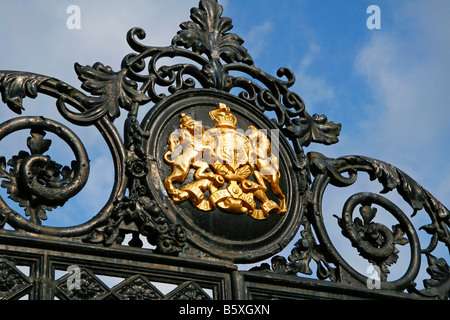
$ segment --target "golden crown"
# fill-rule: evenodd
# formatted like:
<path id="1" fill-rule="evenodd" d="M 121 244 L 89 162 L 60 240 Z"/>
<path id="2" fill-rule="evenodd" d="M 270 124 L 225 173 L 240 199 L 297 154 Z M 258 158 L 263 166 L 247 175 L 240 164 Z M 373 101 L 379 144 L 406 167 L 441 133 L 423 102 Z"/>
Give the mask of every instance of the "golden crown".
<path id="1" fill-rule="evenodd" d="M 216 127 L 229 127 L 236 128 L 237 123 L 237 119 L 231 112 L 229 107 L 228 107 L 223 103 L 218 103 L 217 108 L 217 109 L 209 112 L 209 114 L 212 120 L 216 123 Z"/>

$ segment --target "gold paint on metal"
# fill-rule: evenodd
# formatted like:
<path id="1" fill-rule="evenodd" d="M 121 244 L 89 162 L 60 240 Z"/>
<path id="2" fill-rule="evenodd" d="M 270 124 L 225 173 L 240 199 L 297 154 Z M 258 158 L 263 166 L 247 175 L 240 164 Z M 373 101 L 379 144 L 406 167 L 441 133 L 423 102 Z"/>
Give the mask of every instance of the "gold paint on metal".
<path id="1" fill-rule="evenodd" d="M 200 122 L 185 114 L 180 114 L 180 126 L 168 136 L 168 149 L 164 155 L 164 161 L 172 166 L 172 172 L 164 181 L 165 188 L 175 203 L 179 203 L 188 200 L 196 207 L 203 211 L 210 211 L 217 207 L 226 212 L 238 214 L 247 214 L 258 220 L 266 219 L 270 213 L 278 212 L 283 215 L 286 211 L 286 199 L 279 185 L 280 175 L 278 159 L 271 151 L 271 143 L 266 134 L 253 126 L 249 126 L 245 134 L 237 130 L 237 119 L 225 104 L 219 103 L 216 109 L 208 112 L 216 127 L 205 130 Z M 195 169 L 192 182 L 184 185 L 179 190 L 174 186 L 175 182 L 183 184 L 188 176 L 191 168 Z M 266 194 L 267 188 L 265 181 L 269 182 L 272 192 L 279 198 L 279 204 L 269 199 Z M 254 181 L 250 180 L 252 176 Z"/>

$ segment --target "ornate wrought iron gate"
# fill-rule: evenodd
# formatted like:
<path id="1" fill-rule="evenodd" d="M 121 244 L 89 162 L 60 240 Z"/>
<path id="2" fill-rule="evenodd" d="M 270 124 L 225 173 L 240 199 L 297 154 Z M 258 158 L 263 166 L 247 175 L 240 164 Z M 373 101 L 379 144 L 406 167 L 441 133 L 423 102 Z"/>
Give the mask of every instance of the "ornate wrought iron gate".
<path id="1" fill-rule="evenodd" d="M 86 94 L 55 78 L 26 72 L 0 71 L 0 90 L 3 102 L 15 113 L 23 113 L 22 99 L 46 95 L 55 98 L 58 111 L 72 125 L 97 127 L 110 149 L 115 168 L 112 192 L 104 207 L 88 221 L 74 227 L 51 227 L 44 224 L 47 212 L 64 204 L 84 187 L 89 176 L 89 158 L 81 140 L 65 124 L 39 116 L 24 116 L 4 121 L 0 126 L 0 140 L 18 131 L 28 130 L 27 147 L 10 158 L 0 157 L 0 177 L 10 199 L 26 209 L 24 216 L 0 198 L 0 299 L 166 299 L 341 299 L 345 298 L 448 299 L 450 287 L 450 269 L 444 257 L 434 257 L 433 252 L 440 243 L 450 247 L 450 214 L 447 208 L 405 173 L 385 162 L 361 156 L 349 156 L 333 159 L 318 153 L 305 154 L 302 148 L 312 143 L 337 144 L 341 125 L 328 121 L 327 117 L 309 114 L 301 97 L 288 89 L 296 82 L 293 72 L 285 68 L 279 69 L 275 77 L 257 68 L 239 36 L 228 32 L 232 28 L 231 19 L 222 17 L 222 7 L 214 0 L 201 0 L 198 7 L 191 10 L 191 21 L 184 22 L 168 47 L 155 47 L 143 44 L 145 32 L 137 27 L 128 31 L 127 40 L 134 52 L 126 56 L 118 72 L 100 63 L 90 66 L 74 65 Z M 340 255 L 324 225 L 322 203 L 325 190 L 330 186 L 343 188 L 354 185 L 361 171 L 383 186 L 383 193 L 397 191 L 415 212 L 425 210 L 430 222 L 415 228 L 411 218 L 382 194 L 362 192 L 349 197 L 337 222 L 344 236 L 373 267 L 376 277 L 358 271 Z M 72 149 L 75 160 L 68 166 L 57 163 L 47 154 L 52 142 L 44 137 L 49 131 L 61 139 Z M 397 262 L 399 249 L 409 244 L 410 262 L 405 274 L 395 281 L 388 281 L 389 267 Z M 424 289 L 417 289 L 415 281 L 421 267 L 421 258 L 427 258 L 429 279 L 424 281 Z M 398 222 L 390 228 L 378 222 L 377 208 L 391 214 Z M 158 61 L 167 58 L 181 57 L 191 62 L 159 66 Z M 116 127 L 118 116 L 127 111 L 123 136 Z M 419 240 L 417 229 L 423 229 L 431 238 L 425 246 Z M 265 262 L 247 271 L 239 270 L 236 264 Z M 276 255 L 291 243 L 295 243 L 288 258 Z M 316 279 L 301 277 L 312 273 L 311 262 L 317 266 Z M 146 105 L 152 106 L 142 118 L 142 107 Z M 144 245 L 142 239 L 147 239 L 151 249 Z"/>

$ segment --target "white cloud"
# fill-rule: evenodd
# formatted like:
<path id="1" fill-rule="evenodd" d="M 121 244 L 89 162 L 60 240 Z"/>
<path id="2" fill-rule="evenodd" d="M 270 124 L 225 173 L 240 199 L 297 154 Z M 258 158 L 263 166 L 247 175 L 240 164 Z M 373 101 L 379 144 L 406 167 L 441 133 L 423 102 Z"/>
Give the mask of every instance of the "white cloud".
<path id="1" fill-rule="evenodd" d="M 169 45 L 172 38 L 179 29 L 179 23 L 189 19 L 189 9 L 197 4 L 197 0 L 171 0 L 172 5 L 159 1 L 134 1 L 132 5 L 122 1 L 91 1 L 80 0 L 76 1 L 52 1 L 12 2 L 2 3 L 0 38 L 2 42 L 2 51 L 0 55 L 0 69 L 14 68 L 62 77 L 68 73 L 73 74 L 73 63 L 77 61 L 86 64 L 92 64 L 99 61 L 109 64 L 115 69 L 119 67 L 123 56 L 132 51 L 128 46 L 125 39 L 127 31 L 134 27 L 141 27 L 147 31 L 147 38 L 143 41 L 153 45 Z M 80 7 L 81 30 L 69 30 L 66 25 L 66 20 L 71 15 L 66 13 L 67 6 L 75 4 Z"/>
<path id="2" fill-rule="evenodd" d="M 315 62 L 315 58 L 320 52 L 320 48 L 317 44 L 310 42 L 308 47 L 308 51 L 303 57 L 298 68 L 295 73 L 296 75 L 296 83 L 293 91 L 300 92 L 302 98 L 305 102 L 309 113 L 317 113 L 321 114 L 321 109 L 323 109 L 323 105 L 333 105 L 333 101 L 335 97 L 334 87 L 324 78 L 312 74 L 309 69 Z"/>
<path id="3" fill-rule="evenodd" d="M 256 25 L 246 34 L 242 36 L 243 40 L 245 41 L 244 45 L 248 50 L 248 51 L 254 60 L 260 55 L 264 53 L 264 48 L 270 44 L 266 41 L 262 41 L 261 39 L 264 39 L 272 33 L 273 29 L 273 24 L 268 20 L 267 20 L 261 24 Z"/>
<path id="4" fill-rule="evenodd" d="M 395 24 L 389 28 L 374 32 L 370 39 L 357 55 L 355 62 L 355 69 L 367 83 L 373 94 L 373 103 L 367 107 L 370 114 L 375 115 L 370 124 L 365 123 L 362 134 L 368 137 L 364 142 L 370 144 L 388 161 L 393 161 L 413 177 L 421 181 L 442 185 L 441 181 L 436 181 L 426 178 L 440 179 L 436 172 L 450 170 L 447 159 L 449 155 L 446 147 L 450 133 L 448 122 L 450 115 L 448 104 L 450 97 L 448 86 L 450 82 L 450 63 L 448 59 L 450 48 L 448 41 L 450 34 L 450 26 L 448 19 L 450 8 L 449 3 L 437 2 L 414 1 L 397 8 Z M 445 188 L 450 189 L 448 181 Z"/>

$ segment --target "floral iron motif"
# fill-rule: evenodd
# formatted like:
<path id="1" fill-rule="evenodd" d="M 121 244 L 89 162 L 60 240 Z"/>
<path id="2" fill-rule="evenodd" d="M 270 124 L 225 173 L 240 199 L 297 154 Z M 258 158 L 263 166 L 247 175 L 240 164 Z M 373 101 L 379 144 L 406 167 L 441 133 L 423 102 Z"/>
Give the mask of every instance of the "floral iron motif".
<path id="1" fill-rule="evenodd" d="M 347 283 L 356 283 L 367 284 L 368 276 L 358 272 L 341 256 L 328 235 L 323 219 L 322 200 L 325 189 L 330 185 L 345 187 L 352 185 L 356 182 L 359 172 L 367 172 L 372 180 L 378 180 L 383 186 L 382 193 L 387 193 L 395 189 L 414 210 L 413 216 L 424 208 L 433 223 L 418 228 L 432 235 L 429 245 L 422 250 L 416 230 L 411 221 L 395 204 L 381 195 L 365 192 L 354 194 L 345 202 L 341 217 L 336 217 L 343 234 L 366 260 L 378 267 L 381 289 L 397 291 L 407 290 L 421 296 L 448 299 L 450 288 L 450 270 L 445 260 L 431 255 L 440 241 L 450 248 L 450 211 L 438 201 L 426 190 L 410 177 L 400 170 L 385 162 L 361 156 L 350 156 L 337 159 L 330 159 L 319 153 L 311 152 L 309 156 L 311 171 L 315 178 L 311 188 L 312 192 L 309 209 L 302 222 L 304 228 L 287 261 L 284 257 L 274 256 L 271 266 L 266 263 L 252 269 L 256 271 L 267 271 L 294 275 L 298 273 L 313 274 L 309 264 L 314 260 L 317 265 L 317 278 Z M 389 267 L 397 262 L 399 250 L 397 246 L 410 244 L 411 250 L 410 264 L 405 274 L 398 280 L 388 282 Z M 426 255 L 429 266 L 427 270 L 433 279 L 424 280 L 425 289 L 418 290 L 414 281 L 419 271 L 421 255 Z M 399 223 L 390 228 L 375 221 L 377 210 L 373 205 L 380 206 L 392 215 Z M 358 208 L 362 219 L 353 217 L 353 211 Z M 345 176 L 346 171 L 349 175 Z"/>

